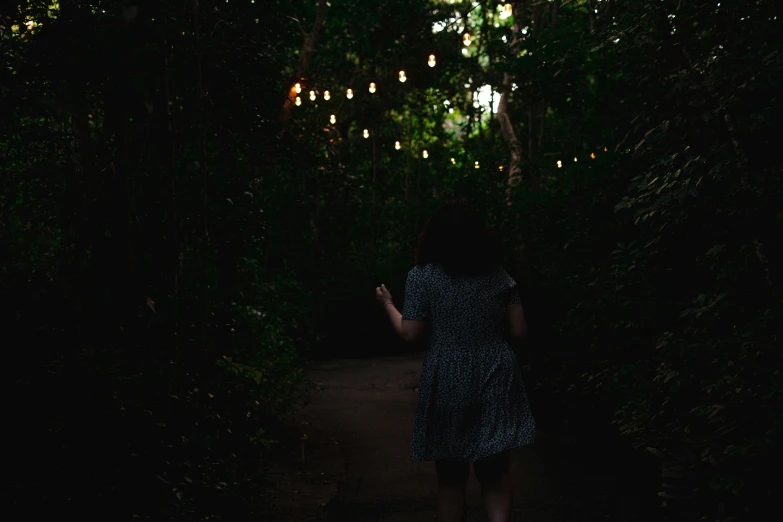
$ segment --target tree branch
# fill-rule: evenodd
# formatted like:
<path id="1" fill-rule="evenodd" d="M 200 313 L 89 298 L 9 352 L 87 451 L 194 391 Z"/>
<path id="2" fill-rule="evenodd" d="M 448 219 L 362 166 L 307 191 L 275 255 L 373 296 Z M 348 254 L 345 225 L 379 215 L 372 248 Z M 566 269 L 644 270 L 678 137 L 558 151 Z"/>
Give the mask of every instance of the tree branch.
<path id="1" fill-rule="evenodd" d="M 306 32 L 298 19 L 289 16 L 288 18 L 289 18 L 294 21 L 303 38 L 307 38 L 309 36 L 307 32 Z"/>

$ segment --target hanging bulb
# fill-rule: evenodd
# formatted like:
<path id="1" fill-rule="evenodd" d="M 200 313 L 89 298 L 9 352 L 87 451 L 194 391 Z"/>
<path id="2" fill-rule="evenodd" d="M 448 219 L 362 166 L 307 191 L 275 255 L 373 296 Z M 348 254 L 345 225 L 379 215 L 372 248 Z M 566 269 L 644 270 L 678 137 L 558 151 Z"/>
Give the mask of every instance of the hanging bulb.
<path id="1" fill-rule="evenodd" d="M 327 100 L 327 102 L 330 98 L 330 93 L 328 90 L 324 92 L 324 100 Z"/>
<path id="2" fill-rule="evenodd" d="M 455 158 L 452 158 L 450 159 L 452 164 L 455 164 L 456 163 Z"/>
<path id="3" fill-rule="evenodd" d="M 466 32 L 463 36 L 463 42 L 465 46 L 469 46 L 471 43 L 471 39 L 470 34 Z"/>
<path id="4" fill-rule="evenodd" d="M 315 101 L 316 100 L 316 96 L 315 91 L 310 91 L 310 99 L 311 101 Z"/>
<path id="5" fill-rule="evenodd" d="M 558 168 L 562 168 L 562 161 L 558 160 L 557 162 L 557 166 Z"/>
<path id="6" fill-rule="evenodd" d="M 399 73 L 399 81 L 403 83 L 407 80 L 407 78 L 404 70 L 401 70 Z"/>
<path id="7" fill-rule="evenodd" d="M 595 153 L 591 153 L 591 159 L 595 159 L 596 158 Z"/>
<path id="8" fill-rule="evenodd" d="M 371 93 L 375 93 L 376 91 L 376 84 L 372 82 L 371 82 L 369 86 L 369 92 Z"/>
<path id="9" fill-rule="evenodd" d="M 480 162 L 476 161 L 474 167 L 475 169 L 479 169 L 480 168 L 479 163 Z"/>
<path id="10" fill-rule="evenodd" d="M 607 148 L 605 146 L 604 151 L 605 152 L 607 152 Z"/>
<path id="11" fill-rule="evenodd" d="M 503 166 L 499 166 L 499 171 L 502 172 L 503 170 Z"/>
<path id="12" fill-rule="evenodd" d="M 368 129 L 364 129 L 363 133 L 363 137 L 365 138 L 369 138 L 369 133 Z"/>
<path id="13" fill-rule="evenodd" d="M 300 83 L 296 83 L 294 89 L 295 87 L 295 91 L 297 94 L 301 93 L 301 85 Z"/>
<path id="14" fill-rule="evenodd" d="M 295 100 L 295 104 L 296 106 L 300 106 L 302 102 L 301 99 L 301 97 L 297 96 Z"/>
<path id="15" fill-rule="evenodd" d="M 336 117 L 333 113 L 331 116 L 330 114 L 330 122 L 331 124 L 335 124 L 336 122 Z"/>
<path id="16" fill-rule="evenodd" d="M 578 160 L 578 158 L 576 157 L 574 157 L 574 162 L 577 162 Z"/>
<path id="17" fill-rule="evenodd" d="M 401 149 L 401 145 L 399 141 L 396 141 L 395 144 L 395 148 L 396 150 L 400 150 Z"/>
<path id="18" fill-rule="evenodd" d="M 348 88 L 347 91 L 346 95 L 347 99 L 352 99 L 354 94 L 353 93 L 352 89 Z"/>
<path id="19" fill-rule="evenodd" d="M 432 55 L 429 55 L 428 64 L 430 68 L 435 67 L 436 63 L 436 59 L 434 54 L 430 54 Z"/>
<path id="20" fill-rule="evenodd" d="M 422 154 L 424 159 L 428 158 L 429 154 L 428 156 L 428 151 L 426 150 L 424 150 Z"/>

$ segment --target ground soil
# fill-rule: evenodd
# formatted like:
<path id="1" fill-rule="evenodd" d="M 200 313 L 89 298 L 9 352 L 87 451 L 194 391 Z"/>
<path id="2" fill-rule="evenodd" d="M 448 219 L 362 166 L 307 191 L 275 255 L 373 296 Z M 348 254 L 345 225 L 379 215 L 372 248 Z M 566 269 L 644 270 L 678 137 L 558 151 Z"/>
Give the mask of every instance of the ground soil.
<path id="1" fill-rule="evenodd" d="M 336 360 L 316 363 L 309 370 L 312 380 L 322 386 L 322 391 L 314 395 L 310 403 L 294 414 L 288 422 L 289 442 L 280 446 L 270 466 L 272 495 L 262 519 L 271 522 L 370 522 L 435 521 L 436 476 L 433 462 L 411 462 L 409 452 L 416 402 L 416 391 L 423 353 L 374 359 Z M 629 488 L 615 466 L 606 465 L 605 449 L 586 447 L 561 434 L 539 431 L 536 444 L 512 451 L 512 473 L 514 484 L 514 508 L 512 520 L 529 522 L 646 521 L 651 519 L 649 492 L 639 492 Z M 481 509 L 480 490 L 477 480 L 472 474 L 468 486 L 468 522 L 487 520 Z"/>

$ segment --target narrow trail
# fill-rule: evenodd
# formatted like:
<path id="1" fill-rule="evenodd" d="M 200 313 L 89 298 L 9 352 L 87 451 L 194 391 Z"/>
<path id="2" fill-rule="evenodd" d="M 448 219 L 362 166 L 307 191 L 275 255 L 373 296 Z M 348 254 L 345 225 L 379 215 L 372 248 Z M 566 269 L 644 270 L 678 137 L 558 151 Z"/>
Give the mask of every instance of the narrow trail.
<path id="1" fill-rule="evenodd" d="M 299 449 L 288 454 L 288 466 L 277 473 L 278 492 L 276 504 L 264 519 L 273 522 L 325 521 L 330 522 L 414 522 L 435 521 L 436 476 L 433 462 L 412 462 L 408 456 L 416 403 L 416 387 L 424 354 L 412 355 L 356 360 L 338 360 L 320 363 L 310 369 L 311 379 L 323 386 L 323 392 L 315 395 L 312 402 L 295 415 L 296 426 L 305 437 Z M 602 457 L 588 448 L 575 448 L 552 434 L 539 433 L 536 444 L 512 451 L 512 472 L 514 484 L 513 521 L 539 522 L 614 521 L 644 521 L 640 498 L 621 494 L 623 477 L 612 476 Z M 479 485 L 472 471 L 468 486 L 468 522 L 486 521 L 482 510 Z"/>

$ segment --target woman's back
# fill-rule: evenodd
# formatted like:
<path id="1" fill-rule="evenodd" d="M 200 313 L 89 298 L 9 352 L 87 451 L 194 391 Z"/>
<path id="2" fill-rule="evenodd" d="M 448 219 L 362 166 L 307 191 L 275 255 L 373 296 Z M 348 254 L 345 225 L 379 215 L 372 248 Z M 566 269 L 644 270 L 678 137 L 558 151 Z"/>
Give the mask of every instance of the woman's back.
<path id="1" fill-rule="evenodd" d="M 404 319 L 426 319 L 430 321 L 432 333 L 431 347 L 447 347 L 467 349 L 478 349 L 489 344 L 506 344 L 505 337 L 508 304 L 520 302 L 514 280 L 500 267 L 481 275 L 450 277 L 440 265 L 428 264 L 413 268 L 409 273 L 403 315 Z"/>

